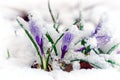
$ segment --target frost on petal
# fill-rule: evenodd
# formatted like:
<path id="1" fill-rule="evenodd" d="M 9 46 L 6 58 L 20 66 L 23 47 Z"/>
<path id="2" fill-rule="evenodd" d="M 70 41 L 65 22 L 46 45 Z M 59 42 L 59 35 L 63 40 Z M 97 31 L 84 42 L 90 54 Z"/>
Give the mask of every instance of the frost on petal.
<path id="1" fill-rule="evenodd" d="M 69 33 L 71 32 L 66 32 L 63 37 L 62 41 L 62 45 L 61 49 L 62 53 L 61 55 L 61 59 L 64 58 L 65 53 L 68 51 L 69 46 L 73 39 L 73 34 Z"/>
<path id="2" fill-rule="evenodd" d="M 102 46 L 107 44 L 111 39 L 111 37 L 107 35 L 102 35 L 104 36 L 96 36 L 97 42 L 97 46 Z"/>
<path id="3" fill-rule="evenodd" d="M 64 34 L 62 41 L 63 43 L 69 45 L 71 42 L 73 38 L 73 34 L 72 34 L 69 32 L 68 32 Z"/>
<path id="4" fill-rule="evenodd" d="M 34 21 L 31 21 L 29 22 L 30 30 L 33 36 L 39 35 L 40 34 L 40 30 L 38 26 L 36 25 Z"/>

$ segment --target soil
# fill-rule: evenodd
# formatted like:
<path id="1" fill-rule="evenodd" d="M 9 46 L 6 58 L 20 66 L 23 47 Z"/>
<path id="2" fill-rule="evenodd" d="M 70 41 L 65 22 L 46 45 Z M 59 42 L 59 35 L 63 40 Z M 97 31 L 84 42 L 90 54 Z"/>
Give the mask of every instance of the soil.
<path id="1" fill-rule="evenodd" d="M 87 62 L 83 61 L 81 61 L 80 64 L 80 69 L 90 69 L 95 68 Z"/>

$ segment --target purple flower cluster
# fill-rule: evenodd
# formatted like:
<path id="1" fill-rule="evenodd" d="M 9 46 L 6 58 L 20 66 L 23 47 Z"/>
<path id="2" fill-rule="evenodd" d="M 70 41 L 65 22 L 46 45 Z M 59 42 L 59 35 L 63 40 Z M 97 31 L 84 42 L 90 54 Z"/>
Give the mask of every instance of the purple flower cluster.
<path id="1" fill-rule="evenodd" d="M 101 19 L 97 26 L 95 30 L 91 35 L 91 37 L 94 37 L 95 36 L 97 40 L 97 46 L 99 47 L 104 45 L 108 43 L 111 39 L 111 37 L 106 34 L 100 35 L 99 36 L 98 32 L 102 27 L 102 25 L 103 21 Z"/>

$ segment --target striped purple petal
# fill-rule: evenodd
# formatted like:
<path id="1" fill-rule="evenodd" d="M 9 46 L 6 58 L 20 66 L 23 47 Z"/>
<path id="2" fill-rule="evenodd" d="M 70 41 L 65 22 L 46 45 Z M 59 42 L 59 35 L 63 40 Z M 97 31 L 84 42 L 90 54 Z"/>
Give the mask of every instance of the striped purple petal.
<path id="1" fill-rule="evenodd" d="M 91 35 L 91 37 L 95 36 L 101 28 L 102 26 L 102 20 L 100 20 L 95 29 L 95 30 Z"/>
<path id="2" fill-rule="evenodd" d="M 102 35 L 104 36 L 96 36 L 97 41 L 97 45 L 98 47 L 101 46 L 106 45 L 111 39 L 111 37 L 107 35 Z"/>
<path id="3" fill-rule="evenodd" d="M 43 43 L 43 37 L 41 33 L 39 28 L 34 21 L 30 21 L 29 25 L 30 27 L 30 31 L 34 37 L 39 47 L 42 54 L 42 56 L 44 56 Z"/>
<path id="4" fill-rule="evenodd" d="M 64 57 L 66 52 L 68 51 L 70 43 L 72 42 L 73 38 L 73 34 L 69 33 L 71 32 L 66 32 L 63 37 L 62 39 L 62 43 L 61 52 L 62 50 L 61 59 L 65 58 Z"/>
<path id="5" fill-rule="evenodd" d="M 68 46 L 66 45 L 65 44 L 62 48 L 61 60 L 62 59 L 64 58 L 65 54 L 68 50 Z"/>
<path id="6" fill-rule="evenodd" d="M 40 34 L 40 30 L 38 26 L 36 25 L 34 21 L 31 21 L 29 22 L 30 30 L 33 36 L 36 36 Z"/>

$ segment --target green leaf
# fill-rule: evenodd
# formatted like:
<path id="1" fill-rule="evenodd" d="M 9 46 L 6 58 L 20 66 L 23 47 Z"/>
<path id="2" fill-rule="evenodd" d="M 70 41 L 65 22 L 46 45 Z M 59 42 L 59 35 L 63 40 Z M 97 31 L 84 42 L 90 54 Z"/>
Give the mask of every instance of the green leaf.
<path id="1" fill-rule="evenodd" d="M 75 25 L 79 23 L 79 21 L 77 20 L 72 24 Z"/>
<path id="2" fill-rule="evenodd" d="M 114 68 L 114 65 L 120 66 L 120 64 L 117 64 L 115 61 L 111 60 L 105 60 L 112 65 Z"/>
<path id="3" fill-rule="evenodd" d="M 91 45 L 87 46 L 84 54 L 88 54 L 91 50 L 90 46 Z"/>
<path id="4" fill-rule="evenodd" d="M 79 29 L 82 30 L 83 30 L 84 26 L 82 25 L 81 24 Z"/>
<path id="5" fill-rule="evenodd" d="M 55 24 L 56 22 L 56 21 L 53 15 L 50 4 L 50 1 L 48 0 L 48 8 L 52 19 Z"/>
<path id="6" fill-rule="evenodd" d="M 87 43 L 84 38 L 83 40 L 82 38 L 81 43 L 81 45 L 85 46 L 86 42 Z"/>
<path id="7" fill-rule="evenodd" d="M 99 47 L 98 50 L 100 54 L 103 53 L 104 53 Z"/>
<path id="8" fill-rule="evenodd" d="M 93 51 L 97 54 L 100 54 L 96 51 L 93 47 Z"/>
<path id="9" fill-rule="evenodd" d="M 51 52 L 49 48 L 47 51 L 48 56 L 46 62 L 46 66 L 50 65 L 49 64 L 50 53 L 51 53 L 54 48 L 55 47 L 52 47 Z M 53 45 L 54 46 L 56 46 L 56 45 L 62 37 L 63 37 L 64 33 L 62 34 L 61 35 L 56 41 Z M 56 56 L 57 56 L 57 55 L 56 54 Z"/>
<path id="10" fill-rule="evenodd" d="M 47 68 L 48 68 L 50 55 L 50 49 L 48 49 L 47 52 L 48 56 L 46 62 L 46 64 Z"/>
<path id="11" fill-rule="evenodd" d="M 54 44 L 54 42 L 49 33 L 47 31 L 46 36 L 48 39 L 50 43 L 51 41 L 51 44 Z"/>
<path id="12" fill-rule="evenodd" d="M 62 37 L 63 37 L 64 33 L 62 34 L 61 35 L 56 41 L 53 45 L 53 46 L 50 52 L 52 52 L 53 48 L 54 50 L 54 46 L 56 46 L 56 45 Z M 57 56 L 57 55 L 56 54 L 56 56 Z"/>
<path id="13" fill-rule="evenodd" d="M 56 23 L 55 22 L 53 26 L 55 30 L 59 33 L 58 29 L 60 25 Z"/>
<path id="14" fill-rule="evenodd" d="M 111 60 L 107 60 L 107 62 L 109 62 L 111 64 L 117 64 L 115 62 Z"/>
<path id="15" fill-rule="evenodd" d="M 34 40 L 32 36 L 29 32 L 30 31 L 28 31 L 23 27 L 23 23 L 22 25 L 18 19 L 17 20 L 17 21 L 26 34 L 31 41 L 35 48 L 40 59 L 42 67 L 43 69 L 43 62 L 42 57 L 40 53 L 39 48 L 37 45 L 37 44 Z"/>
<path id="16" fill-rule="evenodd" d="M 53 45 L 54 53 L 55 51 L 56 57 L 58 55 L 56 45 Z"/>
<path id="17" fill-rule="evenodd" d="M 55 46 L 57 44 L 59 40 L 63 37 L 64 33 L 63 32 L 57 40 L 56 39 Z"/>
<path id="18" fill-rule="evenodd" d="M 79 61 L 81 61 L 81 59 L 73 59 L 75 60 L 71 60 L 70 62 Z"/>
<path id="19" fill-rule="evenodd" d="M 118 43 L 116 44 L 110 48 L 107 52 L 107 54 L 109 54 L 113 51 L 118 47 L 120 43 Z"/>
<path id="20" fill-rule="evenodd" d="M 53 48 L 56 55 L 57 56 L 58 55 L 56 47 L 57 46 L 53 44 L 55 44 L 52 38 L 48 32 L 47 31 L 46 36 L 49 41 L 50 43 L 51 41 L 52 47 Z"/>
<path id="21" fill-rule="evenodd" d="M 7 59 L 11 58 L 10 57 L 10 53 L 8 49 L 7 50 Z"/>
<path id="22" fill-rule="evenodd" d="M 81 13 L 80 12 L 79 18 L 75 20 L 76 21 L 72 24 L 77 26 L 79 30 L 83 30 L 84 26 L 83 26 L 81 21 L 82 21 Z"/>

